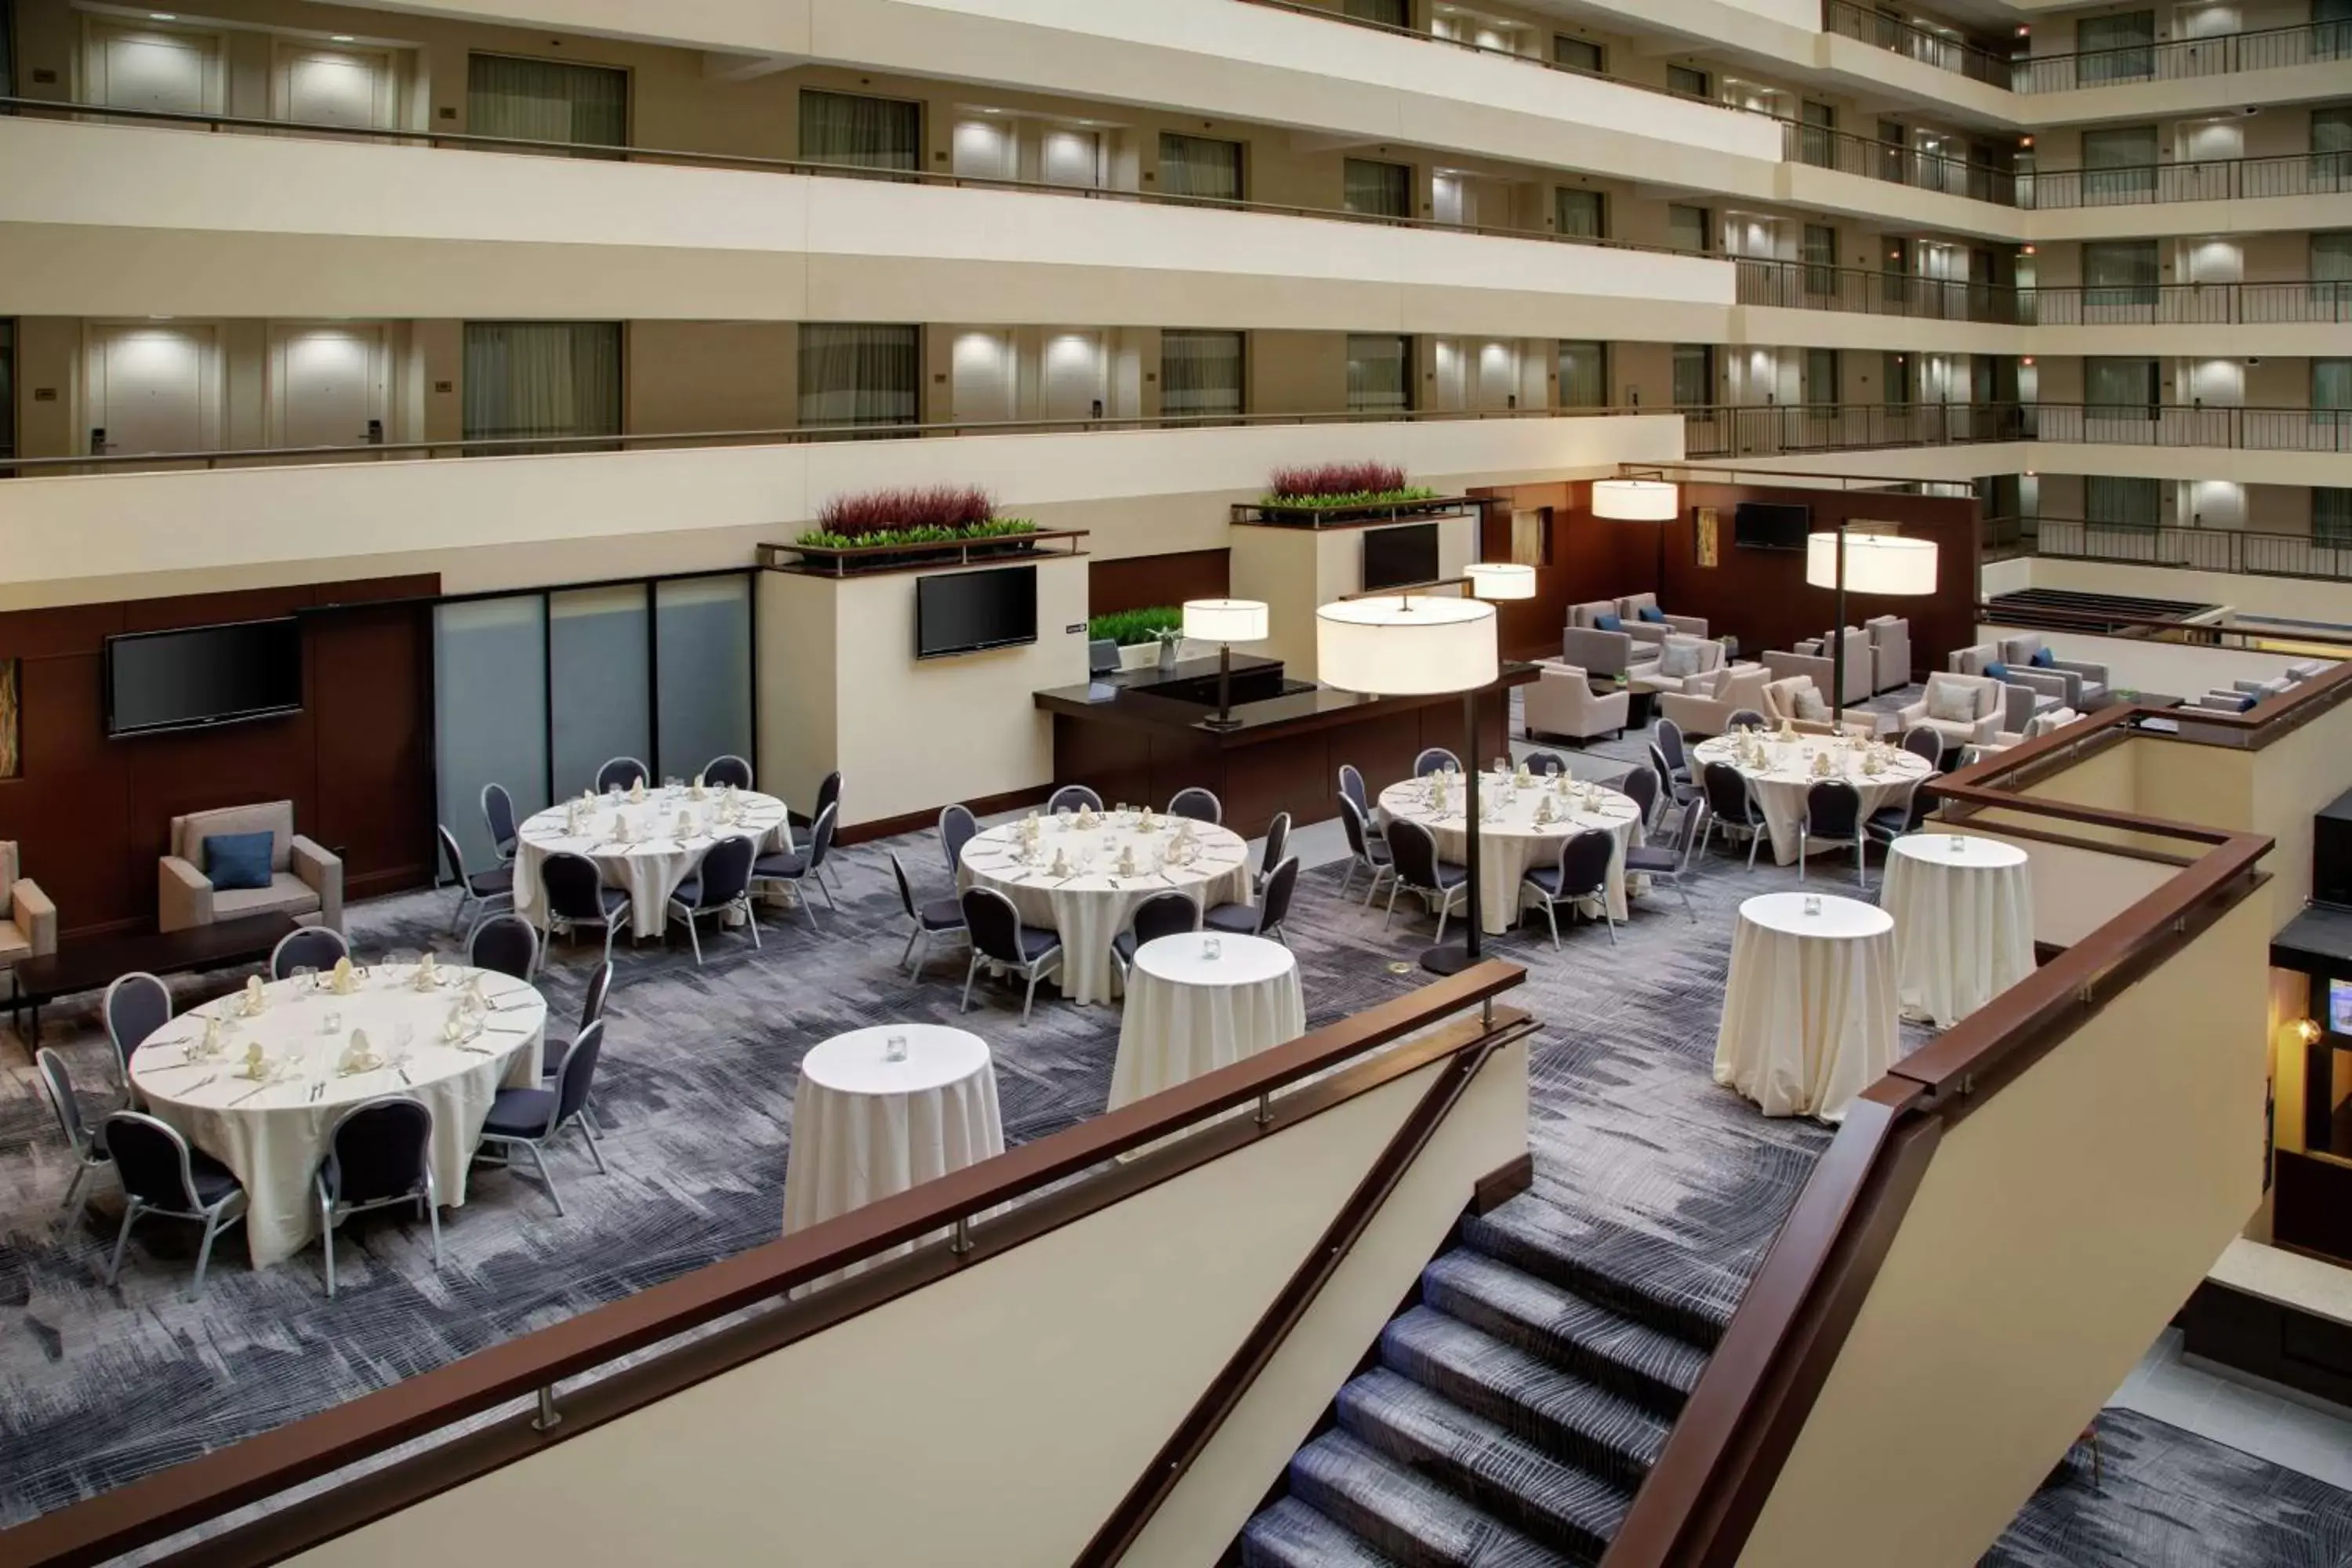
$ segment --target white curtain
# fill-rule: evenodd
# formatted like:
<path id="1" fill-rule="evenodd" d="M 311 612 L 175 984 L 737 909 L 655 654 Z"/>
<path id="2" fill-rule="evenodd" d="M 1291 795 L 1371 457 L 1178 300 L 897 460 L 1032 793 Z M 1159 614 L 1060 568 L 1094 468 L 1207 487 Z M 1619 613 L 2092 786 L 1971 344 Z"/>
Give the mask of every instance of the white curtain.
<path id="1" fill-rule="evenodd" d="M 1386 216 L 1403 217 L 1412 216 L 1411 187 L 1412 169 L 1407 165 L 1350 158 L 1344 162 L 1344 207 L 1348 212 Z"/>
<path id="2" fill-rule="evenodd" d="M 1410 407 L 1410 339 L 1396 335 L 1349 335 L 1347 346 L 1348 407 L 1352 411 L 1377 412 L 1401 412 Z"/>
<path id="3" fill-rule="evenodd" d="M 2084 360 L 2084 398 L 2087 418 L 2154 418 L 2154 406 L 2160 402 L 2155 360 L 2137 358 L 2090 357 Z"/>
<path id="4" fill-rule="evenodd" d="M 2083 276 L 2087 293 L 2084 301 L 2086 307 L 2147 306 L 2156 303 L 2160 272 L 2155 240 L 2128 240 L 2107 242 L 2086 242 L 2083 248 Z"/>
<path id="5" fill-rule="evenodd" d="M 465 328 L 462 405 L 463 436 L 469 440 L 526 437 L 614 436 L 621 433 L 621 327 L 616 322 L 467 322 Z"/>
<path id="6" fill-rule="evenodd" d="M 2078 81 L 2083 85 L 2145 79 L 2153 73 L 2154 13 L 2144 11 L 2113 16 L 2083 18 L 2077 23 Z"/>
<path id="7" fill-rule="evenodd" d="M 1160 138 L 1160 189 L 1165 195 L 1236 202 L 1242 198 L 1242 148 L 1239 142 L 1165 132 Z"/>
<path id="8" fill-rule="evenodd" d="M 1558 350 L 1559 399 L 1561 407 L 1604 407 L 1608 403 L 1605 343 L 1595 341 L 1560 341 Z"/>
<path id="9" fill-rule="evenodd" d="M 2085 521 L 2094 524 L 2152 529 L 2161 521 L 2160 480 L 2136 477 L 2088 476 L 2084 477 Z"/>
<path id="10" fill-rule="evenodd" d="M 802 426 L 910 425 L 918 421 L 918 329 L 912 326 L 883 325 L 803 324 L 799 331 L 799 419 Z"/>
<path id="11" fill-rule="evenodd" d="M 1702 407 L 1711 405 L 1715 401 L 1714 349 L 1706 344 L 1675 344 L 1672 356 L 1672 395 L 1674 405 L 1678 407 Z"/>
<path id="12" fill-rule="evenodd" d="M 919 106 L 915 103 L 856 95 L 803 89 L 799 94 L 800 129 L 799 156 L 805 161 L 867 168 L 913 171 L 920 166 Z"/>
<path id="13" fill-rule="evenodd" d="M 1343 14 L 1349 17 L 1402 28 L 1409 28 L 1411 25 L 1410 0 L 1344 0 Z"/>
<path id="14" fill-rule="evenodd" d="M 1164 416 L 1234 416 L 1242 412 L 1244 339 L 1239 331 L 1171 330 L 1161 332 L 1160 405 Z"/>
<path id="15" fill-rule="evenodd" d="M 1556 191 L 1556 216 L 1558 232 L 1564 236 L 1591 238 L 1604 237 L 1606 233 L 1605 195 L 1601 192 L 1561 187 Z"/>
<path id="16" fill-rule="evenodd" d="M 497 55 L 476 54 L 468 56 L 467 130 L 470 134 L 616 147 L 626 142 L 628 74 L 625 70 Z"/>
<path id="17" fill-rule="evenodd" d="M 1678 250 L 1704 254 L 1710 249 L 1711 216 L 1707 208 L 1678 204 L 1668 204 L 1668 247 Z"/>

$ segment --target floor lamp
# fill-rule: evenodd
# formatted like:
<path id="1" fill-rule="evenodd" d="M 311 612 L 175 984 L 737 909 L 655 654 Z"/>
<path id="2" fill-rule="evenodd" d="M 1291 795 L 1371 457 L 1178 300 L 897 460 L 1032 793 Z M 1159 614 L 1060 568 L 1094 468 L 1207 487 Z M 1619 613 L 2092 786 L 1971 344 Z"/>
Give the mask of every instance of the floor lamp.
<path id="1" fill-rule="evenodd" d="M 1220 645 L 1217 717 L 1204 721 L 1208 727 L 1223 731 L 1237 728 L 1240 722 L 1230 715 L 1231 644 L 1264 641 L 1269 635 L 1269 608 L 1264 602 L 1233 599 L 1185 600 L 1181 605 L 1182 635 L 1186 639 L 1214 642 Z"/>
<path id="2" fill-rule="evenodd" d="M 1494 684 L 1501 674 L 1496 611 L 1481 598 L 1440 598 L 1402 595 L 1340 600 L 1318 609 L 1318 674 L 1322 683 L 1339 689 L 1377 696 L 1424 696 L 1460 692 L 1465 726 L 1465 938 L 1463 947 L 1432 947 L 1421 955 L 1422 967 L 1438 974 L 1453 974 L 1477 962 L 1481 955 L 1477 693 Z M 1533 590 L 1533 569 L 1524 567 L 1526 595 L 1507 591 L 1517 578 L 1498 572 L 1489 581 L 1507 596 L 1529 596 Z M 1475 589 L 1479 567 L 1467 572 Z"/>
<path id="3" fill-rule="evenodd" d="M 1595 518 L 1663 523 L 1674 521 L 1680 511 L 1679 486 L 1668 480 L 1622 479 L 1597 479 L 1591 488 L 1591 510 Z M 1655 592 L 1662 604 L 1667 596 L 1664 580 L 1666 534 L 1661 528 L 1656 542 Z"/>
<path id="4" fill-rule="evenodd" d="M 1935 542 L 1878 531 L 1850 532 L 1848 520 L 1840 519 L 1832 531 L 1808 535 L 1806 581 L 1810 585 L 1834 589 L 1835 602 L 1831 635 L 1833 691 L 1828 695 L 1833 733 L 1843 734 L 1846 604 L 1847 591 L 1890 596 L 1930 596 L 1937 589 L 1937 547 Z"/>

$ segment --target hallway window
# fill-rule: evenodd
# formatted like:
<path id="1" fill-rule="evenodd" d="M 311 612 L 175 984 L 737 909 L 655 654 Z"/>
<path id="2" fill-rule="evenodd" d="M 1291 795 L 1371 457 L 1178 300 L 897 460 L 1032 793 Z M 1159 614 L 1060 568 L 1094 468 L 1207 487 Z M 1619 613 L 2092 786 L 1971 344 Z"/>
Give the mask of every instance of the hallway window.
<path id="1" fill-rule="evenodd" d="M 616 436 L 622 431 L 622 330 L 618 322 L 468 321 L 463 331 L 462 434 L 468 440 Z"/>
<path id="2" fill-rule="evenodd" d="M 870 169 L 914 171 L 920 165 L 920 106 L 914 102 L 803 89 L 799 95 L 799 157 L 803 161 Z"/>
<path id="3" fill-rule="evenodd" d="M 2152 124 L 2084 130 L 2081 137 L 2082 203 L 2086 205 L 2152 200 L 2156 191 L 2158 154 L 2158 128 Z"/>
<path id="4" fill-rule="evenodd" d="M 2352 190 L 2352 107 L 2336 106 L 2312 110 L 2310 125 L 2312 181 L 2315 191 Z"/>
<path id="5" fill-rule="evenodd" d="M 2335 487 L 2313 487 L 2311 492 L 2312 532 L 2314 543 L 2331 548 L 2352 548 L 2352 489 Z"/>
<path id="6" fill-rule="evenodd" d="M 2085 86 L 2147 79 L 2152 74 L 2155 21 L 2152 10 L 2081 18 L 2076 28 L 2077 83 Z"/>
<path id="7" fill-rule="evenodd" d="M 1712 405 L 1717 383 L 1714 346 L 1706 344 L 1676 344 L 1673 347 L 1672 368 L 1672 397 L 1675 407 L 1703 407 Z"/>
<path id="8" fill-rule="evenodd" d="M 1801 243 L 1801 257 L 1804 265 L 1803 288 L 1807 294 L 1825 296 L 1836 293 L 1837 234 L 1834 226 L 1808 224 L 1803 226 Z"/>
<path id="9" fill-rule="evenodd" d="M 1349 18 L 1397 28 L 1411 28 L 1410 0 L 1344 0 L 1343 14 Z"/>
<path id="10" fill-rule="evenodd" d="M 1705 70 L 1669 64 L 1666 74 L 1667 88 L 1670 92 L 1697 99 L 1710 99 L 1712 95 L 1712 82 L 1709 74 Z"/>
<path id="11" fill-rule="evenodd" d="M 1392 217 L 1412 217 L 1412 169 L 1410 165 L 1350 158 L 1344 161 L 1344 209 L 1349 213 Z"/>
<path id="12" fill-rule="evenodd" d="M 1605 238 L 1607 232 L 1605 194 L 1598 191 L 1559 187 L 1555 192 L 1557 231 L 1562 235 L 1588 238 Z"/>
<path id="13" fill-rule="evenodd" d="M 1559 405 L 1565 408 L 1601 408 L 1609 406 L 1607 344 L 1598 341 L 1560 341 L 1558 347 Z"/>
<path id="14" fill-rule="evenodd" d="M 804 324 L 800 328 L 798 421 L 804 426 L 913 425 L 919 421 L 919 330 L 912 325 L 863 324 Z"/>
<path id="15" fill-rule="evenodd" d="M 1401 413 L 1412 408 L 1412 338 L 1395 335 L 1350 334 L 1347 342 L 1347 407 L 1352 412 Z"/>
<path id="16" fill-rule="evenodd" d="M 2148 239 L 2084 243 L 2082 249 L 2084 311 L 2143 310 L 2157 304 L 2159 272 L 2157 241 Z"/>
<path id="17" fill-rule="evenodd" d="M 1831 349 L 1807 349 L 1805 353 L 1802 372 L 1802 401 L 1811 407 L 1832 410 L 1840 402 L 1840 363 L 1838 352 Z"/>
<path id="18" fill-rule="evenodd" d="M 2161 481 L 2152 478 L 2102 476 L 2086 476 L 2084 481 L 2085 521 L 2095 525 L 2154 529 L 2162 521 Z"/>
<path id="19" fill-rule="evenodd" d="M 1706 207 L 1671 203 L 1667 208 L 1667 243 L 1670 248 L 1706 255 L 1712 250 L 1713 226 L 1711 210 Z"/>
<path id="20" fill-rule="evenodd" d="M 1163 195 L 1224 201 L 1240 201 L 1243 197 L 1243 148 L 1240 142 L 1163 132 L 1160 138 L 1160 188 Z"/>
<path id="21" fill-rule="evenodd" d="M 467 131 L 469 134 L 596 146 L 624 146 L 627 141 L 628 72 L 620 69 L 488 54 L 471 54 L 467 60 Z"/>
<path id="22" fill-rule="evenodd" d="M 2091 357 L 2084 361 L 2085 417 L 2091 419 L 2156 419 L 2161 401 L 2158 363 L 2149 358 Z"/>
<path id="23" fill-rule="evenodd" d="M 1605 75 L 1605 55 L 1602 46 L 1591 40 L 1556 35 L 1553 40 L 1553 59 L 1556 64 L 1595 75 Z"/>
<path id="24" fill-rule="evenodd" d="M 2316 232 L 2310 236 L 2308 270 L 2313 305 L 2324 308 L 2331 318 L 2352 321 L 2352 229 Z"/>
<path id="25" fill-rule="evenodd" d="M 1161 332 L 1160 406 L 1163 416 L 1173 417 L 1210 417 L 1242 414 L 1244 404 L 1244 334 L 1238 331 L 1198 330 L 1168 330 Z"/>

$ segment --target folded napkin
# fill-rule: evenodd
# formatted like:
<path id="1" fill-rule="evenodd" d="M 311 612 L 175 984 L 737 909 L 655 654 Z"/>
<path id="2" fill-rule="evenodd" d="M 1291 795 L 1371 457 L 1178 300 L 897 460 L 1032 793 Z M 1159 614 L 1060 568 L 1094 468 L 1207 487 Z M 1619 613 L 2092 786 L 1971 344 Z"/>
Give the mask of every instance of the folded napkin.
<path id="1" fill-rule="evenodd" d="M 331 987 L 338 994 L 351 994 L 357 987 L 357 978 L 350 958 L 346 955 L 338 958 L 332 972 L 331 981 Z"/>

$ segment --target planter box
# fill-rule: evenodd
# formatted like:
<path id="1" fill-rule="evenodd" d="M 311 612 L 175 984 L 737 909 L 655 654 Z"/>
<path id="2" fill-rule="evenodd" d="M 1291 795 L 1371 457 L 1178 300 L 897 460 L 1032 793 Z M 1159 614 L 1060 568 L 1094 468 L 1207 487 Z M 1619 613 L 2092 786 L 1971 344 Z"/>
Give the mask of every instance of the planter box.
<path id="1" fill-rule="evenodd" d="M 1476 510 L 1476 501 L 1462 497 L 1433 497 L 1417 500 L 1340 508 L 1281 505 L 1277 503 L 1244 503 L 1232 508 L 1233 521 L 1269 526 L 1311 529 L 1416 521 L 1435 517 L 1459 515 Z"/>
<path id="2" fill-rule="evenodd" d="M 1009 560 L 1038 557 L 1050 552 L 1041 547 L 1048 542 L 1066 542 L 1066 553 L 1076 553 L 1076 542 L 1086 536 L 1087 531 L 1043 531 L 971 540 L 841 548 L 811 545 L 762 543 L 758 549 L 761 566 L 771 569 L 800 571 L 827 576 L 844 576 L 950 566 L 980 565 Z"/>

